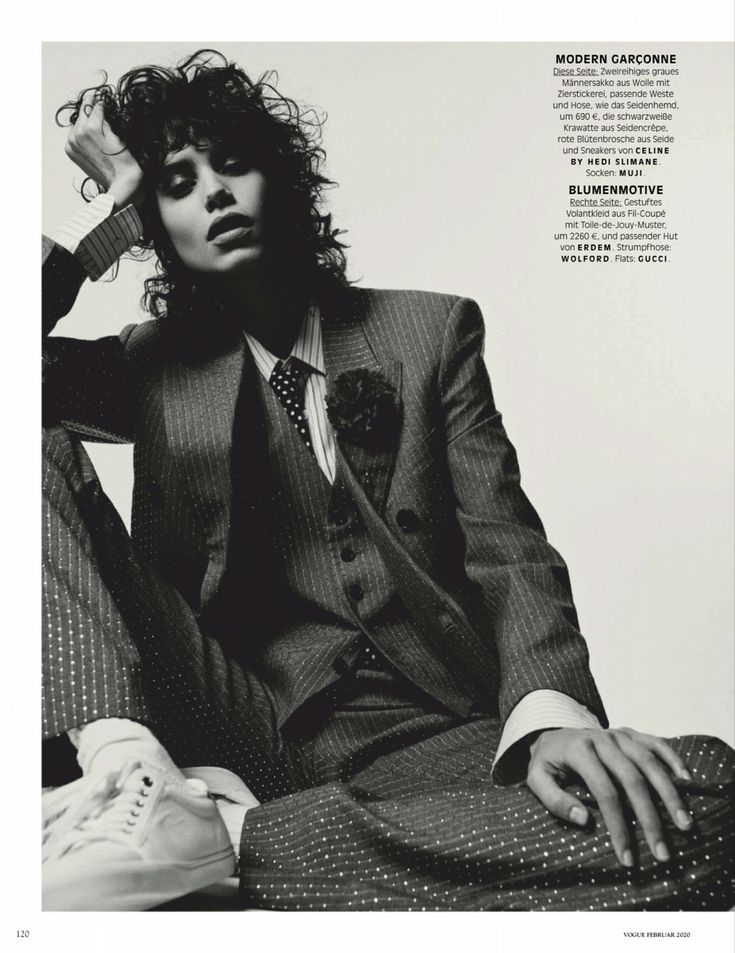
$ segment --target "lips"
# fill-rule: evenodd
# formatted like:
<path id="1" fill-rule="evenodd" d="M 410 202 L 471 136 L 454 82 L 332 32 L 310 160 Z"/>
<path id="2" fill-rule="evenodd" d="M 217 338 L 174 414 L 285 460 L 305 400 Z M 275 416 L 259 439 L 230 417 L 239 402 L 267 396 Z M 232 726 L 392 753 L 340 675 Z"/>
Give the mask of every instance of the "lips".
<path id="1" fill-rule="evenodd" d="M 254 220 L 248 216 L 238 213 L 228 213 L 215 220 L 210 227 L 207 234 L 207 240 L 211 241 L 219 236 L 236 229 L 249 228 L 254 225 Z"/>

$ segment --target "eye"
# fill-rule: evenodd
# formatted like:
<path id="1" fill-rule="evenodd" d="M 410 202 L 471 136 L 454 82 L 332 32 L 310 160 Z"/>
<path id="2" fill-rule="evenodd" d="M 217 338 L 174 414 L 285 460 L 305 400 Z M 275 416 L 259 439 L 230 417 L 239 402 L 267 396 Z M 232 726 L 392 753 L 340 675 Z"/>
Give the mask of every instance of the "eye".
<path id="1" fill-rule="evenodd" d="M 178 199 L 183 197 L 191 191 L 194 185 L 194 180 L 188 177 L 181 175 L 177 175 L 161 183 L 160 190 L 165 196 Z"/>

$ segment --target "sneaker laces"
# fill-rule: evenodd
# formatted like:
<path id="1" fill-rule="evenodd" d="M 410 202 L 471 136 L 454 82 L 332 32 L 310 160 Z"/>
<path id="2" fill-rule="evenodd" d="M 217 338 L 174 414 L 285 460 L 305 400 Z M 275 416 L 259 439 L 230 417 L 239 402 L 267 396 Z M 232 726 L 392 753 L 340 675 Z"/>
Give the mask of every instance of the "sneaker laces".
<path id="1" fill-rule="evenodd" d="M 43 861 L 53 860 L 92 842 L 113 840 L 127 847 L 131 847 L 130 836 L 147 804 L 154 781 L 145 771 L 140 761 L 130 761 L 120 770 L 104 775 L 86 790 L 80 789 L 80 796 L 64 812 L 50 816 L 45 822 L 43 845 Z"/>

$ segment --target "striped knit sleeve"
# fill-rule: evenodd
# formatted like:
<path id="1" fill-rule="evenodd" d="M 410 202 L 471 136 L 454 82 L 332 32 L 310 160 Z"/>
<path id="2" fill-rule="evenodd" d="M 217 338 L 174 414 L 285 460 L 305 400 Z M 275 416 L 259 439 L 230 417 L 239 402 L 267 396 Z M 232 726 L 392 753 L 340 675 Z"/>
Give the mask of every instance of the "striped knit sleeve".
<path id="1" fill-rule="evenodd" d="M 506 720 L 497 751 L 493 768 L 493 779 L 499 784 L 507 784 L 523 780 L 528 758 L 527 746 L 519 744 L 532 733 L 553 728 L 600 728 L 600 723 L 594 714 L 570 697 L 558 691 L 544 689 L 530 692 L 517 703 Z"/>
<path id="2" fill-rule="evenodd" d="M 113 214 L 114 198 L 106 193 L 98 196 L 62 227 L 56 230 L 51 237 L 58 244 L 74 255 L 93 281 L 99 279 L 142 234 L 142 224 L 135 206 L 131 204 Z"/>

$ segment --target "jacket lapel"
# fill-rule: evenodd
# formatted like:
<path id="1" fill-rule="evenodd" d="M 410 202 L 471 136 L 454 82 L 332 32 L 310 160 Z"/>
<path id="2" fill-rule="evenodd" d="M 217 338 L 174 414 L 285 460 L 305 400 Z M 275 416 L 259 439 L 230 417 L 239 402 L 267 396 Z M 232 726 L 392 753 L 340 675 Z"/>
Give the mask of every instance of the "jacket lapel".
<path id="1" fill-rule="evenodd" d="M 402 408 L 402 365 L 400 361 L 380 360 L 366 333 L 363 321 L 356 312 L 353 292 L 340 298 L 339 312 L 322 308 L 322 340 L 327 381 L 327 393 L 331 392 L 337 377 L 345 371 L 363 369 L 379 372 L 395 389 L 399 420 Z M 384 511 L 393 471 L 399 440 L 398 427 L 390 445 L 383 449 L 376 450 L 350 443 L 336 432 L 335 439 L 370 501 L 380 514 Z M 338 468 L 335 490 L 341 481 Z"/>
<path id="2" fill-rule="evenodd" d="M 246 344 L 240 335 L 229 350 L 199 364 L 174 361 L 166 362 L 164 380 L 164 412 L 168 442 L 199 517 L 209 562 L 201 592 L 201 608 L 208 604 L 219 587 L 225 568 L 231 513 L 231 458 L 234 418 L 243 372 Z"/>

